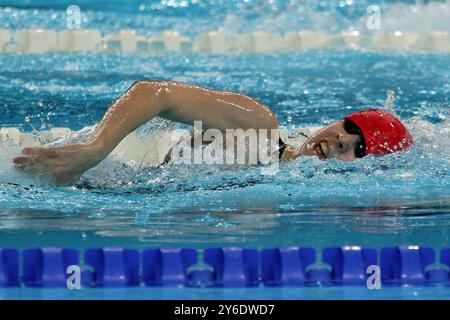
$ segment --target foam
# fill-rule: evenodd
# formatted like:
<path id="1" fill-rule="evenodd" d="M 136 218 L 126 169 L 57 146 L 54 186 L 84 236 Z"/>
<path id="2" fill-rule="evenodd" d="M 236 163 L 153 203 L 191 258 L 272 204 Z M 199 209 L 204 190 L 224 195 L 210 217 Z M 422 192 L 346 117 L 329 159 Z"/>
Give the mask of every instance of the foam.
<path id="1" fill-rule="evenodd" d="M 175 124 L 170 125 L 162 121 L 154 121 L 129 134 L 113 151 L 107 158 L 94 168 L 87 171 L 83 177 L 95 185 L 106 185 L 110 186 L 140 179 L 153 183 L 153 179 L 160 182 L 161 176 L 161 171 L 148 169 L 160 166 L 168 152 L 176 145 L 178 141 L 172 141 L 172 130 L 176 128 Z M 450 122 L 446 122 L 436 125 L 416 117 L 403 121 L 414 137 L 415 143 L 410 152 L 405 153 L 402 157 L 398 154 L 375 159 L 368 157 L 351 164 L 352 170 L 356 170 L 355 179 L 360 179 L 360 174 L 364 175 L 368 172 L 382 185 L 385 178 L 385 169 L 393 170 L 391 174 L 397 174 L 396 179 L 406 180 L 423 179 L 427 182 L 431 175 L 433 182 L 445 178 L 440 176 L 448 167 L 450 160 L 450 144 L 447 138 L 450 132 Z M 35 180 L 14 169 L 12 161 L 21 151 L 23 147 L 34 146 L 52 146 L 87 141 L 92 134 L 95 126 L 90 126 L 78 131 L 72 131 L 67 128 L 54 128 L 32 133 L 26 133 L 17 128 L 0 128 L 0 181 L 5 181 L 22 184 L 37 183 Z M 342 170 L 345 172 L 347 164 L 332 160 L 324 162 L 314 159 L 302 159 L 286 164 L 286 174 L 279 177 L 281 184 L 286 178 L 289 182 L 293 175 L 301 177 L 311 185 L 323 180 L 334 182 L 341 178 Z M 187 167 L 174 165 L 169 165 L 164 179 L 170 180 L 174 177 L 183 177 L 181 182 L 191 183 L 190 176 L 196 172 L 192 166 Z M 235 172 L 240 166 L 229 168 L 218 166 L 201 166 L 200 172 L 224 172 L 228 170 Z M 308 130 L 313 133 L 320 129 L 320 126 L 309 126 Z M 314 187 L 309 191 L 314 195 Z"/>
<path id="2" fill-rule="evenodd" d="M 111 153 L 110 158 L 135 168 L 140 168 L 144 166 L 154 167 L 159 165 L 164 162 L 166 156 L 170 151 L 180 140 L 176 140 L 172 139 L 173 135 L 172 126 L 161 130 L 156 129 L 144 131 L 135 131 L 126 136 Z M 0 128 L 0 153 L 7 153 L 14 149 L 19 153 L 21 148 L 28 147 L 51 146 L 86 141 L 92 132 L 93 127 L 87 127 L 79 131 L 72 131 L 68 128 L 53 128 L 32 133 L 26 133 L 15 127 Z M 307 128 L 312 132 L 319 130 L 321 126 Z M 184 139 L 190 139 L 190 136 L 185 136 Z"/>
<path id="3" fill-rule="evenodd" d="M 150 166 L 155 166 L 163 162 L 166 155 L 175 144 L 177 142 L 171 140 L 171 132 L 167 130 L 163 130 L 145 134 L 138 132 L 133 132 L 123 139 L 111 154 L 111 157 L 123 163 L 134 165 L 139 167 L 143 165 Z M 19 128 L 11 127 L 0 128 L 0 153 L 11 153 L 13 150 L 17 151 L 16 156 L 23 147 L 36 147 L 51 146 L 88 140 L 87 139 L 92 131 L 92 127 L 88 127 L 78 131 L 72 131 L 68 128 L 54 128 L 33 133 L 23 133 Z"/>

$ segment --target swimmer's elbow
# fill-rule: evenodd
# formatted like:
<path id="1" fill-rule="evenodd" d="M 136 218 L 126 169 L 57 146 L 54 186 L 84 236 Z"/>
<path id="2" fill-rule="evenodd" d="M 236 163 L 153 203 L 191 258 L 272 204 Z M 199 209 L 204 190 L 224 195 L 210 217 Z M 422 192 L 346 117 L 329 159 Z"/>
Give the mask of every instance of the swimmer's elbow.
<path id="1" fill-rule="evenodd" d="M 150 107 L 158 109 L 163 112 L 168 103 L 170 96 L 170 81 L 155 81 L 143 80 L 139 80 L 132 83 L 131 89 L 138 95 L 142 96 L 149 105 Z"/>
<path id="2" fill-rule="evenodd" d="M 259 114 L 259 120 L 260 126 L 261 128 L 270 129 L 278 129 L 279 125 L 276 117 L 273 111 L 268 108 L 269 107 L 264 106 Z"/>
<path id="3" fill-rule="evenodd" d="M 269 128 L 272 129 L 277 129 L 279 128 L 279 124 L 274 112 L 273 111 L 269 109 L 268 112 L 268 118 Z"/>

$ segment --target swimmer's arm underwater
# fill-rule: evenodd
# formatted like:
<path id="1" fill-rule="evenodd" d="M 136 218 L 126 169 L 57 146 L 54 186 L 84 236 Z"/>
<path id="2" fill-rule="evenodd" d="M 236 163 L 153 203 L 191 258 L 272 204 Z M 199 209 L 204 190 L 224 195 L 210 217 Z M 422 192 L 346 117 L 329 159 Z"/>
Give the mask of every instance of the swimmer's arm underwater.
<path id="1" fill-rule="evenodd" d="M 203 129 L 214 128 L 224 131 L 228 129 L 278 129 L 278 123 L 274 114 L 268 107 L 254 99 L 242 94 L 224 91 L 218 91 L 188 84 L 168 81 L 137 81 L 120 97 L 113 103 L 95 129 L 93 134 L 88 142 L 48 148 L 23 148 L 21 156 L 14 158 L 15 167 L 28 173 L 47 174 L 54 178 L 56 184 L 63 184 L 71 182 L 79 178 L 85 171 L 101 162 L 120 142 L 128 134 L 154 117 L 158 116 L 173 121 L 192 125 L 196 121 L 202 121 Z"/>

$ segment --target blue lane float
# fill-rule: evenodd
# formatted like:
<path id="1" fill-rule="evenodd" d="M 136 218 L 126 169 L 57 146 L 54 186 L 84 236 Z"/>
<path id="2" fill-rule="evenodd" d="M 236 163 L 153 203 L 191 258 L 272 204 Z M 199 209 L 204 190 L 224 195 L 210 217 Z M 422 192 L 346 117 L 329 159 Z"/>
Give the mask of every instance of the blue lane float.
<path id="1" fill-rule="evenodd" d="M 0 247 L 0 287 L 8 287 L 19 286 L 20 282 L 19 281 L 19 251 L 14 249 L 6 249 L 8 248 L 2 249 Z"/>
<path id="2" fill-rule="evenodd" d="M 446 269 L 442 268 L 436 268 L 429 270 L 428 269 L 427 275 L 429 280 L 433 283 L 448 283 L 450 280 L 450 274 L 448 270 L 450 269 L 450 248 L 445 248 L 441 250 L 440 257 L 440 263 L 446 267 Z"/>
<path id="3" fill-rule="evenodd" d="M 267 286 L 295 286 L 307 284 L 308 280 L 306 271 L 307 267 L 314 263 L 316 259 L 315 249 L 311 248 L 289 247 L 266 249 L 261 250 L 261 270 L 262 282 Z"/>
<path id="4" fill-rule="evenodd" d="M 77 249 L 61 248 L 32 248 L 21 251 L 14 249 L 0 248 L 0 287 L 17 287 L 23 285 L 29 287 L 67 287 L 68 276 L 74 276 L 68 271 L 71 266 L 79 269 L 82 285 L 89 287 L 177 286 L 202 287 L 256 287 L 261 286 L 272 287 L 331 286 L 366 286 L 369 276 L 373 274 L 367 271 L 369 267 L 379 267 L 382 285 L 450 285 L 450 248 L 445 248 L 440 251 L 440 260 L 436 260 L 436 251 L 432 248 L 413 246 L 386 247 L 378 250 L 371 248 L 355 246 L 329 247 L 321 250 L 321 259 L 317 260 L 317 251 L 312 248 L 293 246 L 287 247 L 258 249 L 234 247 L 210 248 L 200 250 L 189 248 L 152 248 L 141 250 L 122 248 L 100 248 L 86 249 L 82 255 Z"/>
<path id="5" fill-rule="evenodd" d="M 434 263 L 435 261 L 435 253 L 434 249 L 415 246 L 401 246 L 399 247 L 394 247 L 382 248 L 380 252 L 380 265 L 382 272 L 382 279 L 385 284 L 401 284 L 422 285 L 427 282 L 426 267 Z"/>
<path id="6" fill-rule="evenodd" d="M 93 268 L 93 271 L 89 272 L 87 277 L 85 278 L 91 280 L 90 286 L 99 287 L 115 287 L 138 286 L 140 283 L 140 276 L 139 272 L 140 264 L 140 254 L 139 250 L 118 248 L 98 248 L 96 249 L 86 249 L 84 257 L 84 262 Z"/>
<path id="7" fill-rule="evenodd" d="M 148 249 L 143 251 L 143 281 L 146 286 L 183 286 L 187 285 L 189 281 L 188 272 L 188 268 L 197 263 L 197 251 L 194 249 L 166 248 L 160 249 Z"/>
<path id="8" fill-rule="evenodd" d="M 343 246 L 345 247 L 325 248 L 322 253 L 322 262 L 331 266 L 331 281 L 334 283 L 344 285 L 365 285 L 368 277 L 367 268 L 372 265 L 377 265 L 377 250 L 370 248 L 364 248 L 356 246 Z"/>
<path id="9" fill-rule="evenodd" d="M 213 275 L 212 277 L 215 285 L 222 287 L 253 287 L 259 285 L 258 270 L 258 259 L 259 257 L 257 249 L 253 249 L 234 247 L 227 247 L 223 248 L 213 248 L 205 249 L 204 254 L 204 262 L 213 267 Z"/>
<path id="10" fill-rule="evenodd" d="M 71 265 L 79 265 L 79 252 L 75 249 L 49 248 L 32 248 L 23 251 L 23 268 L 22 281 L 27 286 L 36 287 L 65 287 L 67 279 L 67 268 Z"/>

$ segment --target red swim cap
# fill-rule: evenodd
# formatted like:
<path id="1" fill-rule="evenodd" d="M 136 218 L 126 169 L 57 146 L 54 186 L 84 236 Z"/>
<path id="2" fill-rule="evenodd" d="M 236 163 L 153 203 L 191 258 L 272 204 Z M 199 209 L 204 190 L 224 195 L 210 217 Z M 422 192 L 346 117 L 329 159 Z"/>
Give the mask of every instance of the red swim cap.
<path id="1" fill-rule="evenodd" d="M 365 142 L 365 155 L 373 154 L 376 155 L 381 155 L 388 154 L 405 149 L 414 143 L 411 135 L 398 118 L 384 111 L 375 109 L 369 109 L 352 113 L 345 118 L 357 125 L 362 132 Z"/>

